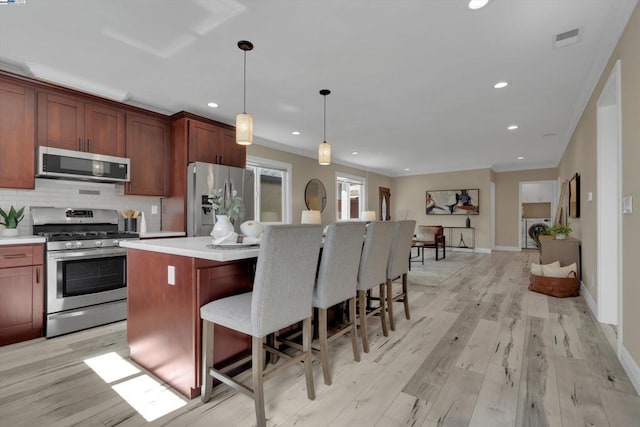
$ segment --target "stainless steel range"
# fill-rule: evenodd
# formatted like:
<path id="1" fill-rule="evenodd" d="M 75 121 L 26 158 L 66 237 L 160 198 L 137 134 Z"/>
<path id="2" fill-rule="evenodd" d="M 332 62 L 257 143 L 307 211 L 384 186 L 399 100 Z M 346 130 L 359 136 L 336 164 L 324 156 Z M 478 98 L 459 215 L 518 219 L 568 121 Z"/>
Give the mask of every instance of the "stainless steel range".
<path id="1" fill-rule="evenodd" d="M 39 208 L 33 207 L 31 211 L 34 233 L 46 237 L 47 261 L 46 298 L 45 309 L 46 322 L 45 336 L 51 337 L 116 321 L 126 319 L 126 249 L 119 246 L 120 241 L 140 238 L 137 233 L 118 231 L 119 214 L 114 210 L 92 209 Z"/>

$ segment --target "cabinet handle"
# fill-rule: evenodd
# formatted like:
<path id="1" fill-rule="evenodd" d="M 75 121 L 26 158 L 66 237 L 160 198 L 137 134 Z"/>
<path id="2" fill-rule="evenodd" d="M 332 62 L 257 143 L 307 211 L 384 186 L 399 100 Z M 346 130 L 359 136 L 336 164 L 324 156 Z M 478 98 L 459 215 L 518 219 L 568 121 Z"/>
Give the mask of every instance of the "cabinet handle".
<path id="1" fill-rule="evenodd" d="M 36 270 L 36 283 L 40 284 L 40 267 L 37 267 Z"/>
<path id="2" fill-rule="evenodd" d="M 3 256 L 3 258 L 8 259 L 12 259 L 25 258 L 26 256 L 25 252 L 20 254 L 8 254 Z"/>
<path id="3" fill-rule="evenodd" d="M 87 149 L 86 151 L 90 152 L 91 150 L 91 140 L 89 139 L 87 139 Z"/>
<path id="4" fill-rule="evenodd" d="M 79 137 L 78 140 L 78 146 L 80 151 L 83 151 L 83 145 L 82 138 Z"/>

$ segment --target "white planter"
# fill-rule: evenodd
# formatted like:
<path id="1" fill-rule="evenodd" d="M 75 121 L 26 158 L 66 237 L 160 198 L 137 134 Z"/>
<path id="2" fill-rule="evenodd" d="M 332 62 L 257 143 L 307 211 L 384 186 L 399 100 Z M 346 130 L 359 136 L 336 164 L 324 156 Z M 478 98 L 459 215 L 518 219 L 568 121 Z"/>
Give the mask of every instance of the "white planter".
<path id="1" fill-rule="evenodd" d="M 555 237 L 556 240 L 564 240 L 566 239 L 566 235 L 564 234 L 556 234 Z"/>
<path id="2" fill-rule="evenodd" d="M 214 239 L 224 238 L 222 237 L 228 236 L 234 232 L 234 226 L 226 215 L 216 215 L 216 222 L 210 234 Z"/>
<path id="3" fill-rule="evenodd" d="M 18 230 L 17 228 L 11 229 L 6 229 L 6 228 L 1 231 L 1 235 L 5 237 L 14 237 L 18 236 Z"/>

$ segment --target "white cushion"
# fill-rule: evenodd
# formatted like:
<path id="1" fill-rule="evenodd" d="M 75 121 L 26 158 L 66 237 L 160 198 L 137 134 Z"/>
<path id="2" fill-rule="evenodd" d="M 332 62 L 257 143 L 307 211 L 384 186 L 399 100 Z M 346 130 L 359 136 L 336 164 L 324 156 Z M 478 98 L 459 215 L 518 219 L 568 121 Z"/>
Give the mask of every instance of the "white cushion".
<path id="1" fill-rule="evenodd" d="M 543 267 L 545 266 L 559 268 L 560 266 L 559 260 L 554 262 L 549 264 L 544 265 L 540 264 L 532 263 L 530 272 L 535 275 L 542 276 L 543 274 Z"/>
<path id="2" fill-rule="evenodd" d="M 542 275 L 548 277 L 566 278 L 567 277 L 577 277 L 577 267 L 576 263 L 571 263 L 573 264 L 563 267 L 552 267 L 548 265 L 542 265 Z"/>

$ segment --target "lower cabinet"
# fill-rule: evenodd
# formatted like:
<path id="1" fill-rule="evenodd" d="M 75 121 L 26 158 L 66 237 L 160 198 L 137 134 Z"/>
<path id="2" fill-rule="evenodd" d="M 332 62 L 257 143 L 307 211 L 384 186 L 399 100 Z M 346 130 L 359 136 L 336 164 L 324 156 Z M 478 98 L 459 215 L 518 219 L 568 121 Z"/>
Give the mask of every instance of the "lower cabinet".
<path id="1" fill-rule="evenodd" d="M 17 245 L 0 247 L 0 309 L 0 346 L 43 336 L 44 293 L 43 245 Z"/>

